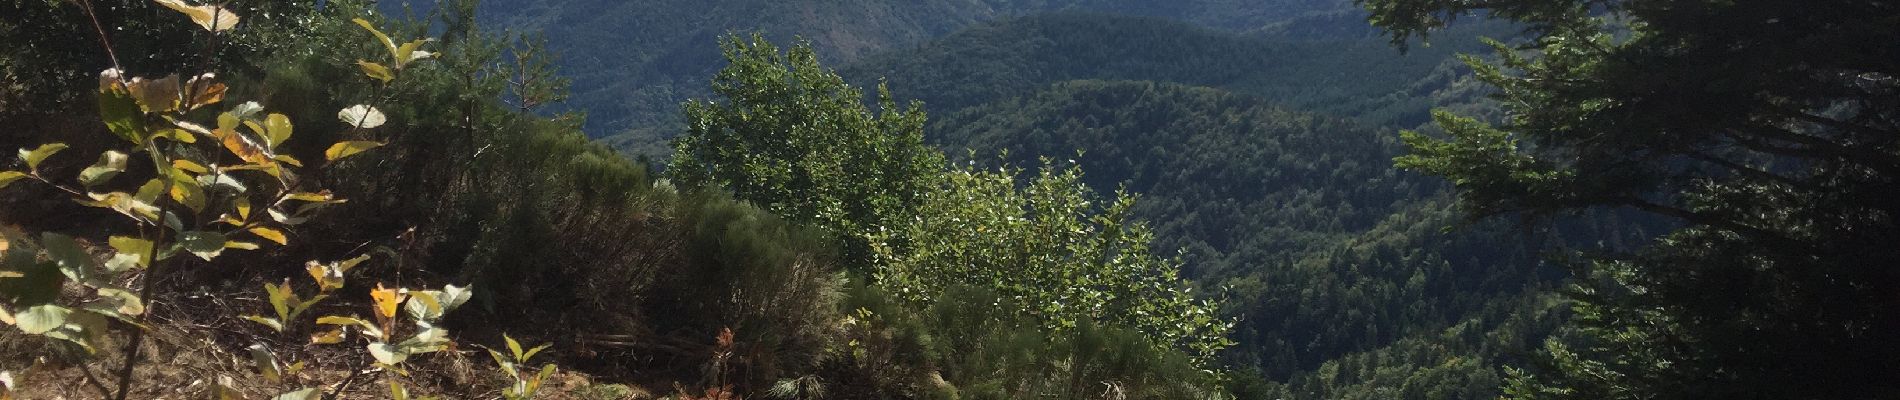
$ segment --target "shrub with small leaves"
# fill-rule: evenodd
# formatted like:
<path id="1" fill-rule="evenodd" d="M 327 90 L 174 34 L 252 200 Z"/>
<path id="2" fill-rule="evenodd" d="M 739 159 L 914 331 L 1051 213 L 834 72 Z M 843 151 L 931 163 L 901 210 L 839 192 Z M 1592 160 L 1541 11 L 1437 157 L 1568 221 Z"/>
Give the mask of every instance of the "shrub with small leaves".
<path id="1" fill-rule="evenodd" d="M 101 72 L 97 91 L 99 118 L 120 142 L 74 176 L 57 176 L 42 166 L 73 156 L 65 143 L 49 143 L 18 151 L 21 169 L 0 169 L 0 188 L 26 181 L 58 189 L 77 203 L 117 213 L 133 230 L 111 233 L 103 247 L 68 234 L 47 231 L 34 237 L 9 233 L 0 238 L 0 321 L 26 332 L 70 343 L 90 354 L 101 352 L 116 319 L 129 335 L 115 393 L 94 381 L 102 396 L 123 399 L 130 393 L 132 372 L 137 366 L 156 280 L 179 269 L 210 262 L 232 251 L 246 251 L 291 244 L 291 228 L 309 221 L 326 207 L 345 202 L 304 177 L 307 163 L 284 151 L 295 130 L 290 118 L 251 102 L 232 105 L 226 101 L 227 87 L 214 73 L 146 78 L 115 68 Z M 348 316 L 321 316 L 314 323 L 335 328 L 311 335 L 312 344 L 342 343 L 351 330 L 366 342 L 365 349 L 380 368 L 399 372 L 407 357 L 447 349 L 452 345 L 438 323 L 442 316 L 468 300 L 471 292 L 455 285 L 432 291 L 379 287 L 371 292 L 374 321 Z M 271 313 L 242 317 L 281 333 L 292 332 L 304 313 L 343 287 L 347 272 L 370 257 L 362 256 L 342 261 L 306 264 L 315 294 L 301 295 L 289 280 L 264 286 Z M 355 21 L 387 47 L 393 69 L 371 61 L 358 62 L 368 77 L 387 84 L 399 71 L 433 55 L 420 49 L 429 39 L 413 40 L 400 46 L 364 19 Z M 180 0 L 157 0 L 158 4 L 177 11 L 214 36 L 238 27 L 241 17 L 220 6 L 191 4 Z M 286 362 L 267 346 L 260 344 L 247 348 L 259 373 L 270 383 L 289 383 L 306 363 Z M 338 116 L 352 128 L 342 136 L 365 137 L 388 120 L 370 103 L 341 109 Z M 382 145 L 374 140 L 346 140 L 330 145 L 320 166 L 333 165 Z M 210 385 L 214 398 L 237 396 L 228 376 Z M 312 387 L 279 394 L 278 399 L 315 399 L 323 393 Z M 102 263 L 95 253 L 108 253 Z"/>

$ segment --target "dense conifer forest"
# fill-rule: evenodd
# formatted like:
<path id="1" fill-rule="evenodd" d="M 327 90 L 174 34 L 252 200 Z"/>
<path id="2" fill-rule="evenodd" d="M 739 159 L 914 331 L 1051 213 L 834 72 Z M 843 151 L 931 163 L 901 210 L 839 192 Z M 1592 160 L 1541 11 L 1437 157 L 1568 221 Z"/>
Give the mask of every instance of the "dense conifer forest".
<path id="1" fill-rule="evenodd" d="M 843 1 L 361 0 L 22 0 L 0 6 L 0 174 L 0 399 L 1511 399 L 1900 398 L 1900 221 L 1900 115 L 1900 6 L 1886 1 L 1548 0 L 991 0 Z"/>

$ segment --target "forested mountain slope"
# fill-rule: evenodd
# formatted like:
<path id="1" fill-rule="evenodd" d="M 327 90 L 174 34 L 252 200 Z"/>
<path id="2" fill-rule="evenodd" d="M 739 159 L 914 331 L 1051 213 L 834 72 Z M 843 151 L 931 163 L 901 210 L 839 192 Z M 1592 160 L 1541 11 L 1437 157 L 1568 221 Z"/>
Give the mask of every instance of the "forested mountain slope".
<path id="1" fill-rule="evenodd" d="M 1029 96 L 999 100 L 934 119 L 929 127 L 942 133 L 938 140 L 954 154 L 969 148 L 983 162 L 1006 150 L 1012 163 L 1029 163 L 1042 156 L 1073 160 L 1090 172 L 1085 179 L 1099 190 L 1113 190 L 1125 183 L 1125 189 L 1144 195 L 1140 213 L 1153 221 L 1167 247 L 1189 249 L 1195 256 L 1190 268 L 1216 276 L 1225 266 L 1298 256 L 1377 225 L 1401 206 L 1442 192 L 1443 184 L 1390 168 L 1388 160 L 1400 151 L 1396 140 L 1376 130 L 1341 119 L 1282 109 L 1257 98 L 1209 88 L 1140 81 L 1071 81 L 1054 84 Z"/>
<path id="2" fill-rule="evenodd" d="M 1254 95 L 1299 109 L 1356 119 L 1370 126 L 1415 126 L 1427 121 L 1427 111 L 1436 104 L 1446 106 L 1478 100 L 1482 92 L 1465 87 L 1461 78 L 1466 73 L 1454 54 L 1490 52 L 1474 39 L 1479 36 L 1509 36 L 1516 31 L 1504 24 L 1464 24 L 1434 37 L 1434 46 L 1417 46 L 1407 54 L 1396 53 L 1385 39 L 1357 33 L 1341 38 L 1319 38 L 1307 34 L 1295 39 L 1241 35 L 1164 19 L 1091 14 L 1051 14 L 1005 20 L 962 31 L 916 48 L 876 55 L 840 71 L 867 86 L 881 79 L 922 101 L 933 112 L 946 113 L 994 99 L 1023 95 L 1050 83 L 1078 79 L 1146 80 L 1208 86 Z M 1353 20 L 1351 14 L 1284 22 L 1301 26 L 1329 26 Z"/>
<path id="3" fill-rule="evenodd" d="M 876 52 L 900 49 L 983 22 L 1001 18 L 1064 10 L 1175 18 L 1210 27 L 1240 31 L 1251 30 L 1295 16 L 1354 9 L 1348 0 L 1282 0 L 1260 1 L 1208 0 L 1157 1 L 1139 0 L 933 0 L 894 2 L 875 0 L 814 1 L 742 0 L 665 0 L 643 1 L 595 0 L 500 0 L 484 2 L 479 9 L 480 21 L 493 28 L 548 36 L 551 50 L 561 54 L 560 71 L 575 80 L 574 93 L 567 109 L 588 111 L 592 117 L 584 129 L 594 136 L 618 135 L 629 130 L 650 130 L 660 123 L 676 121 L 679 102 L 708 94 L 704 79 L 720 66 L 715 38 L 726 33 L 764 31 L 780 42 L 795 36 L 809 38 L 832 65 L 842 65 Z M 427 0 L 390 0 L 379 7 L 386 12 L 398 12 L 405 6 L 424 12 L 435 2 Z M 669 139 L 674 132 L 656 133 Z"/>
<path id="4" fill-rule="evenodd" d="M 1189 272 L 1208 290 L 1225 290 L 1232 315 L 1240 316 L 1239 348 L 1229 356 L 1270 379 L 1295 382 L 1285 390 L 1308 392 L 1301 398 L 1324 398 L 1329 390 L 1425 390 L 1454 382 L 1489 381 L 1458 397 L 1494 395 L 1499 370 L 1512 352 L 1529 351 L 1560 321 L 1539 294 L 1556 284 L 1560 272 L 1543 261 L 1543 253 L 1569 242 L 1639 233 L 1635 226 L 1570 224 L 1562 231 L 1512 232 L 1490 223 L 1447 232 L 1462 225 L 1442 182 L 1393 168 L 1388 160 L 1401 150 L 1392 136 L 1346 120 L 1278 108 L 1261 99 L 1210 88 L 1137 81 L 1073 81 L 1054 84 L 1031 95 L 992 102 L 933 120 L 945 147 L 969 149 L 978 162 L 992 162 L 996 153 L 1007 151 L 1006 163 L 1033 163 L 1038 156 L 1072 160 L 1090 173 L 1084 179 L 1099 190 L 1125 189 L 1143 196 L 1136 213 L 1156 227 L 1162 251 L 1182 250 Z M 1347 368 L 1381 369 L 1386 375 L 1438 374 L 1425 383 L 1373 379 L 1371 375 L 1326 378 L 1323 385 L 1306 377 L 1336 372 L 1343 361 Z M 1376 355 L 1395 352 L 1411 354 L 1410 358 Z M 1453 369 L 1439 364 L 1462 359 Z"/>

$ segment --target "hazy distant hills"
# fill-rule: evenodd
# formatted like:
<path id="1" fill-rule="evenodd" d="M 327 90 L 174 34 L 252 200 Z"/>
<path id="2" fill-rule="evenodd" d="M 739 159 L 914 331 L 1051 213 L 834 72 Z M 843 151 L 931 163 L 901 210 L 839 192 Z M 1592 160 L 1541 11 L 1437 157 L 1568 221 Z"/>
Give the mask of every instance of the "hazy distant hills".
<path id="1" fill-rule="evenodd" d="M 1290 39 L 1236 34 L 1165 19 L 1094 14 L 1049 14 L 986 24 L 938 39 L 916 48 L 879 54 L 843 69 L 841 73 L 869 86 L 884 78 L 899 97 L 921 99 L 932 112 L 949 112 L 993 99 L 1024 94 L 1051 83 L 1075 79 L 1147 80 L 1216 87 L 1257 96 L 1293 107 L 1356 119 L 1374 126 L 1387 125 L 1413 126 L 1425 122 L 1434 92 L 1454 86 L 1464 67 L 1451 56 L 1458 53 L 1481 53 L 1487 50 L 1473 40 L 1475 36 L 1509 34 L 1508 26 L 1476 24 L 1447 31 L 1434 46 L 1422 46 L 1402 55 L 1379 36 L 1354 35 L 1341 39 Z M 1316 28 L 1325 24 L 1363 26 L 1363 20 L 1331 16 L 1287 23 Z"/>
<path id="2" fill-rule="evenodd" d="M 860 87 L 886 82 L 899 100 L 922 100 L 930 114 L 928 138 L 962 162 L 1032 165 L 1042 156 L 1083 167 L 1088 184 L 1103 192 L 1124 188 L 1143 196 L 1137 214 L 1158 232 L 1156 248 L 1185 255 L 1186 269 L 1206 290 L 1222 290 L 1231 301 L 1227 314 L 1241 319 L 1229 361 L 1265 379 L 1262 396 L 1312 398 L 1399 393 L 1429 397 L 1496 397 L 1499 366 L 1546 336 L 1561 317 L 1542 293 L 1554 282 L 1535 245 L 1560 238 L 1523 241 L 1493 229 L 1445 231 L 1460 222 L 1443 182 L 1395 169 L 1389 160 L 1403 151 L 1392 131 L 1423 125 L 1434 106 L 1484 114 L 1491 107 L 1454 54 L 1488 52 L 1474 38 L 1515 34 L 1509 25 L 1482 23 L 1462 25 L 1434 36 L 1434 44 L 1399 53 L 1346 0 L 1180 1 L 1115 0 L 1035 1 L 929 0 L 896 4 L 886 1 L 489 1 L 483 19 L 547 35 L 575 89 L 567 108 L 588 112 L 587 132 L 630 154 L 665 158 L 677 127 L 679 102 L 708 96 L 707 82 L 722 65 L 716 38 L 729 32 L 765 31 L 781 45 L 798 35 L 814 42 L 823 62 Z"/>
<path id="3" fill-rule="evenodd" d="M 1416 126 L 1427 121 L 1427 111 L 1434 106 L 1478 101 L 1484 92 L 1467 87 L 1463 66 L 1451 56 L 1461 52 L 1483 52 L 1473 37 L 1512 33 L 1506 26 L 1477 24 L 1445 32 L 1434 46 L 1418 46 L 1403 55 L 1377 35 L 1354 34 L 1342 39 L 1290 39 L 1220 30 L 1172 19 L 1093 13 L 1061 12 L 990 21 L 908 47 L 857 57 L 853 64 L 825 60 L 858 85 L 868 88 L 884 80 L 900 100 L 922 100 L 932 114 L 945 115 L 989 101 L 1027 94 L 1057 82 L 1082 79 L 1155 81 L 1213 87 L 1258 97 L 1294 108 L 1355 119 L 1371 126 Z M 669 121 L 679 101 L 699 95 L 714 67 L 710 67 L 696 78 L 661 86 L 616 82 L 634 87 L 612 97 L 622 102 L 659 102 L 642 107 L 655 113 L 644 125 L 611 134 L 606 141 L 636 154 L 665 157 L 667 140 L 678 131 Z M 1262 29 L 1300 25 L 1312 30 L 1332 23 L 1343 34 L 1364 21 L 1334 13 L 1316 15 Z M 614 108 L 591 107 L 590 119 L 611 118 Z M 578 91 L 573 106 L 597 104 Z M 656 96 L 658 89 L 673 97 Z"/>
<path id="4" fill-rule="evenodd" d="M 1256 30 L 1293 17 L 1351 10 L 1350 0 L 1189 0 L 1167 1 L 1133 0 L 912 0 L 897 2 L 882 0 L 783 1 L 777 0 L 490 0 L 479 8 L 480 19 L 488 26 L 547 35 L 553 49 L 562 54 L 561 70 L 574 79 L 574 96 L 566 106 L 590 113 L 586 130 L 596 136 L 620 134 L 630 130 L 649 130 L 676 119 L 680 101 L 707 94 L 705 82 L 721 63 L 715 38 L 730 32 L 766 31 L 778 41 L 798 35 L 812 40 L 830 65 L 843 65 L 877 52 L 907 48 L 972 25 L 1001 18 L 1057 11 L 1073 11 L 1161 17 L 1238 32 Z M 389 0 L 381 4 L 385 12 L 397 12 L 406 4 L 419 13 L 428 11 L 429 0 Z"/>

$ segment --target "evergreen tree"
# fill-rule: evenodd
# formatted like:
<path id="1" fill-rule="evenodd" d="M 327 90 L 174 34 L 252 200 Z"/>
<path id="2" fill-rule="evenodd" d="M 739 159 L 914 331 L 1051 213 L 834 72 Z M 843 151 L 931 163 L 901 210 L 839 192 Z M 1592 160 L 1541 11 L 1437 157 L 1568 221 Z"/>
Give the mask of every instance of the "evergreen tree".
<path id="1" fill-rule="evenodd" d="M 1442 112 L 1435 119 L 1449 136 L 1405 135 L 1414 152 L 1397 160 L 1399 165 L 1448 177 L 1464 191 L 1464 203 L 1475 216 L 1511 214 L 1550 215 L 1594 207 L 1626 207 L 1673 218 L 1683 225 L 1644 249 L 1579 266 L 1575 289 L 1577 341 L 1548 343 L 1550 369 L 1515 374 L 1508 391 L 1526 398 L 1861 398 L 1900 391 L 1895 361 L 1900 359 L 1900 279 L 1899 216 L 1900 138 L 1900 25 L 1900 6 L 1884 1 L 1513 1 L 1365 0 L 1373 22 L 1387 29 L 1396 44 L 1442 27 L 1457 17 L 1478 13 L 1526 23 L 1535 38 L 1513 46 L 1499 43 L 1501 63 L 1470 63 L 1484 79 L 1499 89 L 1510 118 L 1496 126 Z"/>

